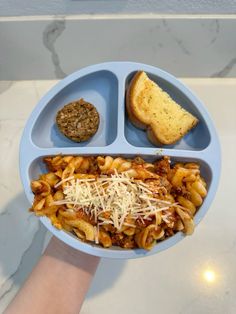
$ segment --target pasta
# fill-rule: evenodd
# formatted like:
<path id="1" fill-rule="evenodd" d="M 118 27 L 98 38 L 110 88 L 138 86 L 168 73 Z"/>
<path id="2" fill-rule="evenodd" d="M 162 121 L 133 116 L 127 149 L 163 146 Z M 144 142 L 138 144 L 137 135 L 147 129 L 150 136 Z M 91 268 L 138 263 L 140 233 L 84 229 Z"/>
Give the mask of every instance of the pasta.
<path id="1" fill-rule="evenodd" d="M 97 243 L 104 247 L 119 246 L 125 249 L 141 248 L 149 251 L 158 241 L 162 241 L 180 231 L 188 235 L 192 234 L 194 230 L 194 224 L 193 217 L 199 207 L 202 203 L 207 194 L 207 185 L 200 173 L 200 166 L 196 163 L 177 163 L 172 166 L 169 158 L 165 157 L 152 163 L 146 162 L 139 157 L 132 159 L 126 159 L 121 157 L 103 156 L 93 156 L 89 157 L 77 156 L 60 156 L 43 158 L 48 168 L 48 173 L 43 174 L 36 180 L 31 182 L 31 188 L 35 196 L 31 209 L 38 216 L 47 216 L 55 227 L 72 233 L 82 241 Z"/>

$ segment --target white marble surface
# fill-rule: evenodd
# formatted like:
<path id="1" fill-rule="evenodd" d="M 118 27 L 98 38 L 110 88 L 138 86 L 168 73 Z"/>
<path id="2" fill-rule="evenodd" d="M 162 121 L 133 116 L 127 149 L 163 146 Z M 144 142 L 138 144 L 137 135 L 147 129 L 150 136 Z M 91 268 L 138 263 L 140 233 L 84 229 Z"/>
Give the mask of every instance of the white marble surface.
<path id="1" fill-rule="evenodd" d="M 106 61 L 133 61 L 151 64 L 168 71 L 179 77 L 236 77 L 236 42 L 235 38 L 236 14 L 227 17 L 213 16 L 180 16 L 175 15 L 166 17 L 151 15 L 103 15 L 44 17 L 20 18 L 8 19 L 0 18 L 0 80 L 47 79 L 61 78 L 85 66 Z"/>
<path id="2" fill-rule="evenodd" d="M 106 314 L 110 313 L 149 314 L 155 313 L 170 314 L 209 314 L 236 314 L 236 243 L 235 210 L 234 200 L 236 169 L 235 165 L 236 147 L 236 108 L 235 104 L 236 96 L 236 79 L 185 79 L 184 82 L 204 101 L 214 120 L 221 140 L 223 159 L 222 175 L 217 195 L 208 213 L 196 230 L 193 236 L 186 239 L 174 247 L 157 255 L 142 259 L 125 261 L 111 260 L 102 260 L 81 312 L 83 314 L 101 313 Z M 0 166 L 1 170 L 0 183 L 0 314 L 13 297 L 38 259 L 49 237 L 45 230 L 34 216 L 30 216 L 27 210 L 29 205 L 24 195 L 19 177 L 18 164 L 18 147 L 23 126 L 30 112 L 38 100 L 57 81 L 28 81 L 6 82 L 1 81 L 0 86 Z"/>

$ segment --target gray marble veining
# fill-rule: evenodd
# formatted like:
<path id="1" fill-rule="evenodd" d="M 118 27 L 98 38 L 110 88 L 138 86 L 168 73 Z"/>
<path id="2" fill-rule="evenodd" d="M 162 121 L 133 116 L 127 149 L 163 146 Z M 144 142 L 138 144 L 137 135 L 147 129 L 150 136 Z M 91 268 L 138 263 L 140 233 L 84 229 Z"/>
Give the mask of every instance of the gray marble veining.
<path id="1" fill-rule="evenodd" d="M 185 44 L 182 39 L 176 36 L 174 32 L 174 29 L 171 28 L 170 25 L 166 19 L 163 19 L 162 22 L 164 27 L 166 31 L 173 39 L 177 44 L 184 54 L 189 55 L 191 55 L 191 53 L 187 47 L 186 48 Z"/>
<path id="2" fill-rule="evenodd" d="M 236 77 L 235 57 L 236 43 L 234 32 L 236 25 L 236 17 L 226 18 L 215 17 L 169 18 L 131 18 L 127 17 L 121 18 L 98 18 L 94 17 L 69 19 L 68 17 L 57 17 L 43 20 L 1 22 L 0 39 L 1 43 L 0 66 L 1 64 L 0 79 L 4 80 L 31 79 L 48 79 L 61 78 L 85 66 L 106 61 L 136 61 L 154 65 L 180 77 Z M 23 48 L 27 46 L 27 51 Z"/>
<path id="3" fill-rule="evenodd" d="M 214 43 L 217 39 L 219 35 L 220 29 L 220 24 L 219 20 L 215 19 L 217 20 L 213 20 L 212 23 L 212 27 L 213 28 L 209 27 L 210 32 L 211 30 L 213 34 L 214 34 L 210 42 L 210 44 L 214 44 Z"/>
<path id="4" fill-rule="evenodd" d="M 4 81 L 6 82 L 1 82 L 0 87 L 0 94 L 4 93 L 6 91 L 10 88 L 11 88 L 11 86 L 15 83 L 8 81 Z"/>
<path id="5" fill-rule="evenodd" d="M 211 77 L 225 77 L 229 76 L 232 71 L 234 68 L 236 64 L 236 57 L 235 57 L 231 59 L 221 70 L 216 72 L 211 75 Z"/>
<path id="6" fill-rule="evenodd" d="M 53 21 L 47 26 L 43 32 L 43 41 L 44 45 L 51 53 L 51 59 L 53 64 L 55 68 L 55 76 L 60 79 L 65 77 L 67 75 L 63 71 L 60 64 L 60 61 L 58 53 L 56 52 L 55 43 L 58 37 L 62 34 L 65 29 L 66 25 L 65 19 L 60 19 L 62 20 L 57 20 Z"/>

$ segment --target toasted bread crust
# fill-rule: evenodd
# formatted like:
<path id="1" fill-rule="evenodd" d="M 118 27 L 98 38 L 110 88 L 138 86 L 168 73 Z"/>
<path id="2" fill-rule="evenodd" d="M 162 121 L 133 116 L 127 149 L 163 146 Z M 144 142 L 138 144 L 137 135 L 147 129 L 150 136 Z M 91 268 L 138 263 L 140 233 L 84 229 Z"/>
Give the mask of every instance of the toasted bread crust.
<path id="1" fill-rule="evenodd" d="M 149 139 L 153 144 L 158 146 L 161 144 L 174 144 L 179 140 L 198 123 L 198 119 L 172 100 L 169 95 L 160 88 L 155 82 L 151 81 L 143 71 L 138 71 L 134 76 L 127 90 L 126 99 L 126 107 L 129 119 L 136 127 L 147 130 L 147 135 Z M 145 97 L 148 96 L 154 96 L 156 97 L 157 103 L 152 100 L 150 106 Z M 172 121 L 167 120 L 162 110 L 165 110 L 168 109 L 174 114 L 172 117 L 168 112 L 168 119 L 171 119 Z M 175 114 L 181 118 L 181 123 L 183 120 L 183 125 L 180 126 Z M 157 95 L 160 97 L 160 101 L 165 101 L 160 104 Z M 150 110 L 155 106 L 154 113 Z M 168 105 L 164 102 L 167 101 Z M 161 112 L 158 112 L 159 108 Z M 179 129 L 176 127 L 179 126 Z M 142 95 L 142 97 L 138 96 Z"/>
<path id="2" fill-rule="evenodd" d="M 135 115 L 134 106 L 134 101 L 133 103 L 134 97 L 134 95 L 137 87 L 137 83 L 139 80 L 142 74 L 142 71 L 138 71 L 132 79 L 128 87 L 126 94 L 126 107 L 129 119 L 137 128 L 144 129 L 144 130 L 147 129 L 147 125 L 141 122 L 139 118 Z"/>
<path id="3" fill-rule="evenodd" d="M 194 127 L 195 127 L 198 122 L 198 120 L 196 120 L 196 121 L 192 126 L 187 129 L 186 130 L 181 136 L 176 137 L 176 139 L 172 141 L 171 142 L 167 140 L 163 137 L 157 137 L 156 134 L 150 126 L 148 127 L 147 128 L 147 136 L 151 143 L 152 143 L 156 146 L 159 146 L 163 144 L 167 145 L 174 144 L 180 140 L 180 138 L 181 138 L 185 135 Z"/>

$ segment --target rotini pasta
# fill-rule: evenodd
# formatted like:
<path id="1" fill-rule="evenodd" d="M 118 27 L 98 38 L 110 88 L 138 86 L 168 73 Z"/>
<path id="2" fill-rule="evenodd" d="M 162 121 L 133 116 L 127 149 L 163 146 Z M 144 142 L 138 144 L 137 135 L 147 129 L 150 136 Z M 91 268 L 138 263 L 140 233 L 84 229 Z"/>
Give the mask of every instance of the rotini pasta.
<path id="1" fill-rule="evenodd" d="M 207 186 L 200 174 L 199 164 L 193 163 L 177 163 L 172 166 L 168 157 L 164 158 L 153 163 L 148 163 L 139 157 L 132 159 L 126 159 L 121 157 L 103 156 L 93 157 L 73 156 L 57 156 L 44 158 L 49 172 L 41 175 L 37 180 L 31 182 L 31 188 L 35 195 L 31 210 L 38 216 L 47 216 L 56 228 L 65 230 L 74 234 L 82 241 L 94 242 L 107 248 L 113 245 L 128 249 L 139 248 L 150 250 L 157 242 L 165 239 L 179 231 L 183 232 L 188 235 L 193 233 L 194 229 L 193 217 L 207 194 Z"/>

